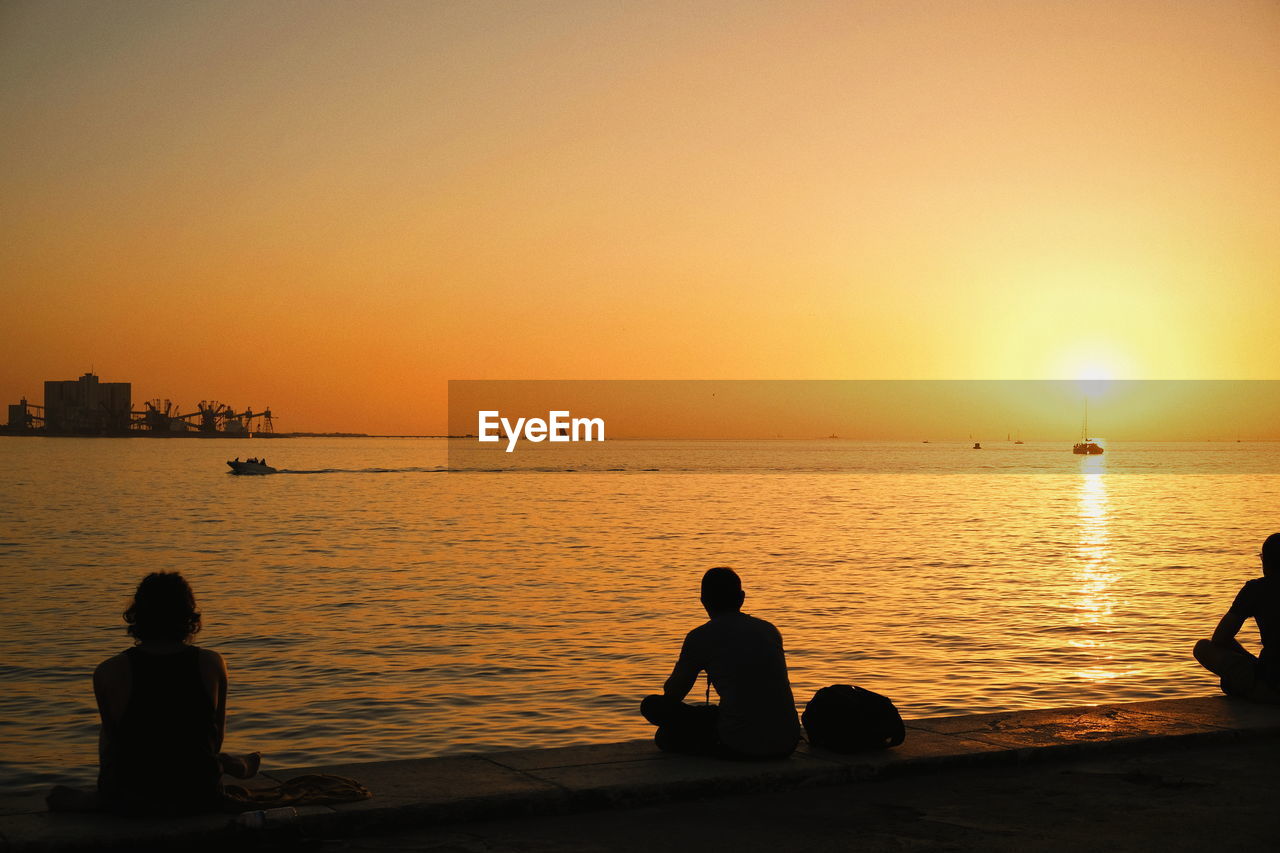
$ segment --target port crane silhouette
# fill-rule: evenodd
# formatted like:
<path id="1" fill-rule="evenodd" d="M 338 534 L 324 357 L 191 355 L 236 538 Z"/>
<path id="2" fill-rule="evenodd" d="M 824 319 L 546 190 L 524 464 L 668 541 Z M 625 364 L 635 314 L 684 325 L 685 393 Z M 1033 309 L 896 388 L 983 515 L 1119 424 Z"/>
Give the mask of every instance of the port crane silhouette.
<path id="1" fill-rule="evenodd" d="M 146 402 L 142 411 L 132 412 L 134 428 L 157 432 L 186 432 L 243 434 L 257 432 L 274 432 L 274 425 L 270 407 L 257 413 L 250 407 L 239 413 L 230 405 L 214 400 L 202 400 L 197 404 L 196 411 L 183 414 L 169 399 L 161 400 L 157 398 Z"/>

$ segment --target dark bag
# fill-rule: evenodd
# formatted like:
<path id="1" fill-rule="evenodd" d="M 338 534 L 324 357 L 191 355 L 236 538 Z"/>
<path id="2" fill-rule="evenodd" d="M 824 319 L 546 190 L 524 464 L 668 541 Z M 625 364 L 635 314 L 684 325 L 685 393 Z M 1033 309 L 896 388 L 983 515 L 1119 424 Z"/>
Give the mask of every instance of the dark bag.
<path id="1" fill-rule="evenodd" d="M 812 746 L 843 753 L 886 748 L 901 744 L 905 738 L 905 727 L 899 712 L 888 698 L 863 688 L 840 684 L 821 688 L 807 704 L 801 718 L 808 740 Z"/>

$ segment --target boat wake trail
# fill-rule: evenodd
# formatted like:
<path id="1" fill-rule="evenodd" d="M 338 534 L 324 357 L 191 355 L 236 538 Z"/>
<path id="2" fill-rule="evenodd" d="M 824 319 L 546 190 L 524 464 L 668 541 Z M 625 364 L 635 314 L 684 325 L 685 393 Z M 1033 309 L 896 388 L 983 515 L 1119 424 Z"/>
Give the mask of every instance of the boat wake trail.
<path id="1" fill-rule="evenodd" d="M 449 469 L 445 467 L 407 467 L 405 468 L 377 468 L 347 469 L 333 468 L 306 470 L 284 469 L 276 470 L 276 474 L 306 475 L 329 474 L 378 474 L 419 473 L 446 473 Z"/>
<path id="2" fill-rule="evenodd" d="M 621 467 L 597 468 L 569 468 L 551 467 L 503 468 L 452 468 L 445 466 L 431 467 L 380 468 L 346 469 L 332 468 L 308 470 L 292 469 L 281 469 L 271 473 L 299 475 L 342 474 L 456 473 L 492 473 L 496 474 L 517 473 L 584 473 L 637 471 L 642 472 L 658 472 L 659 468 L 645 468 L 629 469 Z"/>

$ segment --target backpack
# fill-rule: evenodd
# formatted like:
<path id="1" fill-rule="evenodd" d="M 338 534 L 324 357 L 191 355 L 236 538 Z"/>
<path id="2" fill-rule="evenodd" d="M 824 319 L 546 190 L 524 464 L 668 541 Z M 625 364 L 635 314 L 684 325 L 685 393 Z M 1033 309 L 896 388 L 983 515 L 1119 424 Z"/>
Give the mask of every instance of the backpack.
<path id="1" fill-rule="evenodd" d="M 901 744 L 905 738 L 905 727 L 899 712 L 890 700 L 884 696 L 862 688 L 839 684 L 821 688 L 807 704 L 801 718 L 809 743 L 813 746 L 843 753 L 891 747 Z"/>

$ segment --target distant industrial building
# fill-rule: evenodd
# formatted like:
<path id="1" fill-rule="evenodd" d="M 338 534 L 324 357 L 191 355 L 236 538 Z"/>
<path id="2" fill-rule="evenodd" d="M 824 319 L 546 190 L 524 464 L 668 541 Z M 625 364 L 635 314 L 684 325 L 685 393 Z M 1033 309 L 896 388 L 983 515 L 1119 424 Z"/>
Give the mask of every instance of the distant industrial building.
<path id="1" fill-rule="evenodd" d="M 158 399 L 144 402 L 142 410 L 133 411 L 131 400 L 131 382 L 103 382 L 91 371 L 75 380 L 44 382 L 44 406 L 32 404 L 25 397 L 17 404 L 9 404 L 7 425 L 0 426 L 0 432 L 13 435 L 142 435 L 158 437 L 190 436 L 195 437 L 269 437 L 275 435 L 271 409 L 255 412 L 251 407 L 239 412 L 229 405 L 216 401 L 200 400 L 195 411 L 184 414 L 170 401 Z"/>
<path id="2" fill-rule="evenodd" d="M 24 396 L 18 404 L 9 404 L 7 426 L 15 430 L 22 431 L 33 429 L 38 424 L 43 426 L 43 418 L 34 415 L 31 409 L 41 407 L 32 407 Z"/>
<path id="3" fill-rule="evenodd" d="M 49 432 L 95 434 L 126 433 L 130 429 L 131 415 L 131 383 L 125 382 L 102 383 L 94 373 L 86 373 L 76 380 L 62 381 L 45 381 L 44 386 L 44 412 L 46 428 Z"/>

